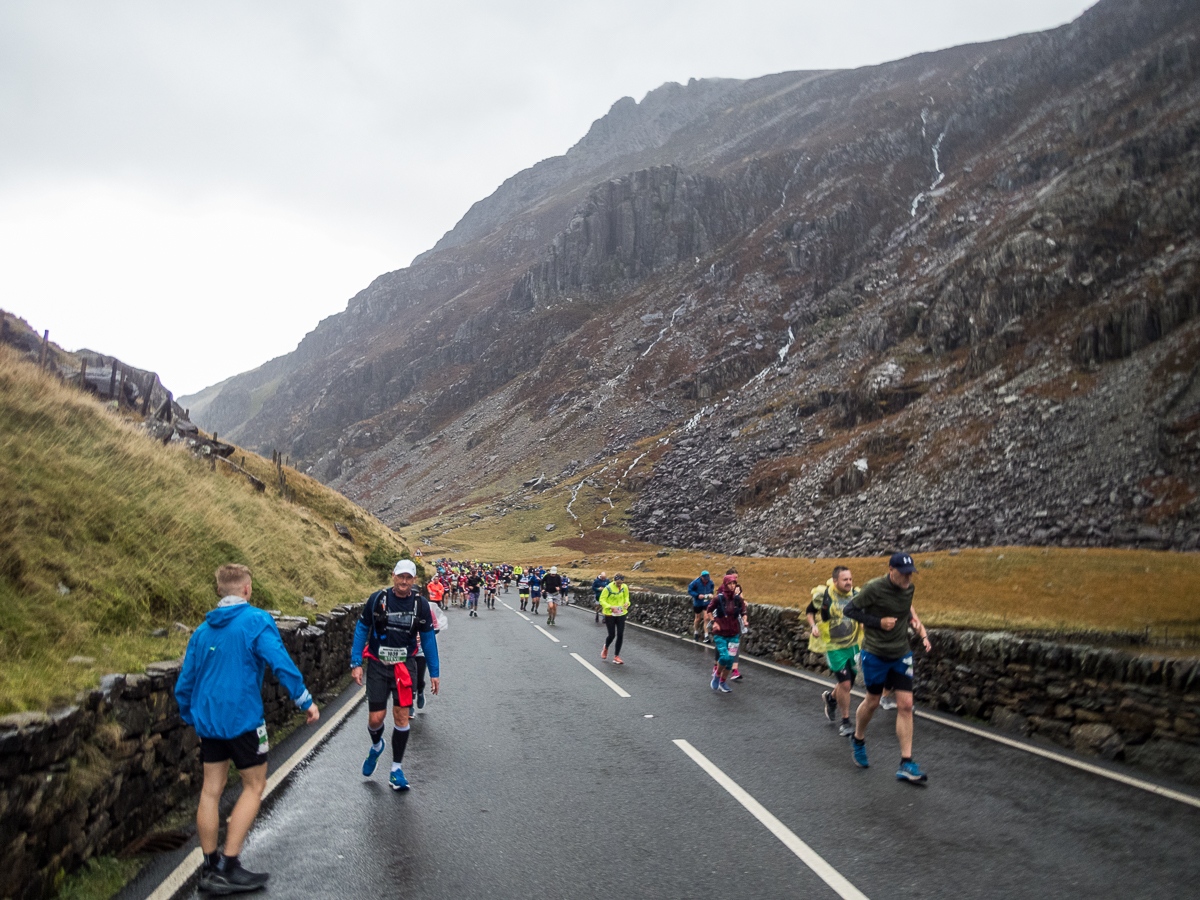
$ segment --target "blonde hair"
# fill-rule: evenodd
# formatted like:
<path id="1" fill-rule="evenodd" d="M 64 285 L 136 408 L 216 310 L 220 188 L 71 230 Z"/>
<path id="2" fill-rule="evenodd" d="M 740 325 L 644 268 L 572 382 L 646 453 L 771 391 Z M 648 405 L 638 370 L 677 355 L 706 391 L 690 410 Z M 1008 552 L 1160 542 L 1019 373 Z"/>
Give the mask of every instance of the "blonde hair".
<path id="1" fill-rule="evenodd" d="M 236 593 L 241 586 L 251 581 L 251 571 L 246 565 L 231 563 L 220 566 L 216 572 L 216 579 L 218 591 L 222 597 Z"/>

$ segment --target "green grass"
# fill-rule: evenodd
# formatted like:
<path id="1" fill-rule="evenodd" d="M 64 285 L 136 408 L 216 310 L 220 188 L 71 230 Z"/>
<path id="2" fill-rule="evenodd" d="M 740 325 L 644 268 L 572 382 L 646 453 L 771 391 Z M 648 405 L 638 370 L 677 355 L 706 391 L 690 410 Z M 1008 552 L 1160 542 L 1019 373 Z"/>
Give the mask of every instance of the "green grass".
<path id="1" fill-rule="evenodd" d="M 145 859 L 137 858 L 122 860 L 112 856 L 89 859 L 84 868 L 63 879 L 55 900 L 107 900 L 123 888 L 127 881 L 135 875 L 145 863 Z"/>
<path id="2" fill-rule="evenodd" d="M 409 555 L 404 543 L 381 522 L 340 495 L 293 470 L 285 470 L 292 503 L 279 496 L 277 472 L 269 460 L 239 451 L 234 457 L 269 486 L 257 494 L 247 480 L 219 463 L 214 469 L 177 444 L 165 447 L 146 438 L 134 423 L 0 348 L 0 713 L 45 708 L 72 700 L 78 690 L 94 686 L 105 672 L 140 672 L 148 662 L 182 656 L 187 636 L 152 637 L 150 632 L 180 622 L 194 628 L 217 601 L 213 571 L 225 561 L 249 564 L 254 574 L 254 605 L 302 616 L 360 599 L 386 582 L 386 561 Z M 353 543 L 335 533 L 334 522 L 345 523 L 354 537 Z M 316 610 L 301 603 L 306 595 L 317 600 Z M 76 656 L 93 660 L 66 664 Z"/>

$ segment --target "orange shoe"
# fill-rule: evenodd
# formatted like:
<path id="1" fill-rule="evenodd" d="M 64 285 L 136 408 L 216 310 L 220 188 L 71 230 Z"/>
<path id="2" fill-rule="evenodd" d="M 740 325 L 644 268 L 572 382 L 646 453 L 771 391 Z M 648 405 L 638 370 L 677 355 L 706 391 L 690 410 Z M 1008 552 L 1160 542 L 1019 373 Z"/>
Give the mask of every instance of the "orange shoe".
<path id="1" fill-rule="evenodd" d="M 608 647 L 609 646 L 605 645 L 602 650 L 601 655 L 601 660 L 607 659 Z"/>
<path id="2" fill-rule="evenodd" d="M 613 661 L 614 664 L 618 664 L 619 665 L 623 664 L 623 660 L 618 656 L 614 656 Z"/>

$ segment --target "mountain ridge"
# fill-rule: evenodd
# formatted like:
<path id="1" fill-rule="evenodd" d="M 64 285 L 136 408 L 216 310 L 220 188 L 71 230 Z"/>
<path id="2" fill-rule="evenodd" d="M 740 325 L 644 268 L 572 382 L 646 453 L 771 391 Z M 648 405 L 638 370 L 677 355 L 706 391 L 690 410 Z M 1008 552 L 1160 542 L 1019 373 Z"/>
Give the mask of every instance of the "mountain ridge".
<path id="1" fill-rule="evenodd" d="M 763 553 L 881 550 L 902 540 L 903 532 L 863 527 L 841 508 L 847 496 L 875 510 L 874 492 L 894 484 L 929 528 L 930 546 L 1007 539 L 1196 546 L 1193 400 L 1158 356 L 1192 360 L 1195 281 L 1197 11 L 1175 0 L 1105 0 L 1057 30 L 940 51 L 865 69 L 791 73 L 702 86 L 723 105 L 696 103 L 666 118 L 673 95 L 702 99 L 695 85 L 658 88 L 649 108 L 621 100 L 588 131 L 606 166 L 637 166 L 590 183 L 541 163 L 554 189 L 516 201 L 498 191 L 410 267 L 381 276 L 279 362 L 277 385 L 250 417 L 220 416 L 225 391 L 253 393 L 238 377 L 213 401 L 211 426 L 251 446 L 279 446 L 354 499 L 406 498 L 396 517 L 495 494 L 501 480 L 522 480 L 535 459 L 565 474 L 621 465 L 620 489 L 638 492 L 631 523 L 637 535 L 680 546 L 750 546 Z M 1068 448 L 1107 432 L 1097 423 L 1078 423 L 1054 438 L 1058 458 L 1088 464 L 1054 513 L 1049 484 L 986 483 L 961 454 L 916 451 L 943 429 L 942 403 L 980 436 L 973 453 L 1003 432 L 1006 459 L 1055 431 L 1008 421 L 1025 400 L 960 404 L 1024 376 L 1032 393 L 1062 391 L 1027 374 L 1032 368 L 1083 383 L 1086 394 L 1050 404 L 1082 417 L 1093 389 L 1120 393 L 1118 407 L 1151 419 L 1137 434 L 1155 444 L 1152 466 L 1116 447 L 1102 465 Z M 959 513 L 937 507 L 1003 505 L 1019 493 L 1029 527 L 933 527 Z M 914 495 L 928 467 L 956 467 L 970 490 L 935 503 Z M 686 452 L 701 424 L 739 449 L 719 470 Z M 1091 510 L 1102 496 L 1104 511 L 1079 532 L 1066 507 Z M 433 490 L 432 469 L 454 474 L 454 498 Z M 643 132 L 619 138 L 629 116 Z"/>

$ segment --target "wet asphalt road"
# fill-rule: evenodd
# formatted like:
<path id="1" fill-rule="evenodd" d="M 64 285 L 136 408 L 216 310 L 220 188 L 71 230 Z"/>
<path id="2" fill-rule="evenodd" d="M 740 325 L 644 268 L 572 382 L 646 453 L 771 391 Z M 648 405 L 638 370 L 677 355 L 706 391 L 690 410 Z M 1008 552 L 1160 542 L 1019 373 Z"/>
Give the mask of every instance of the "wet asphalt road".
<path id="1" fill-rule="evenodd" d="M 1188 895 L 1200 881 L 1200 810 L 927 722 L 916 722 L 915 757 L 931 778 L 926 788 L 896 782 L 898 754 L 891 713 L 879 712 L 868 734 L 871 768 L 854 767 L 847 744 L 824 720 L 819 685 L 750 665 L 730 696 L 708 688 L 711 651 L 629 627 L 621 667 L 598 660 L 604 631 L 587 611 L 563 609 L 552 640 L 501 604 L 475 619 L 455 608 L 440 641 L 443 692 L 416 718 L 404 765 L 413 790 L 396 794 L 386 785 L 390 745 L 372 779 L 359 772 L 368 746 L 364 703 L 293 777 L 255 825 L 241 858 L 249 869 L 272 872 L 266 896 L 334 898 L 615 898 L 782 897 L 835 898 L 835 892 L 672 743 L 685 739 L 749 793 L 869 898 L 1154 897 Z M 632 695 L 622 699 L 570 655 L 577 651 Z M 516 592 L 500 598 L 516 607 Z"/>

